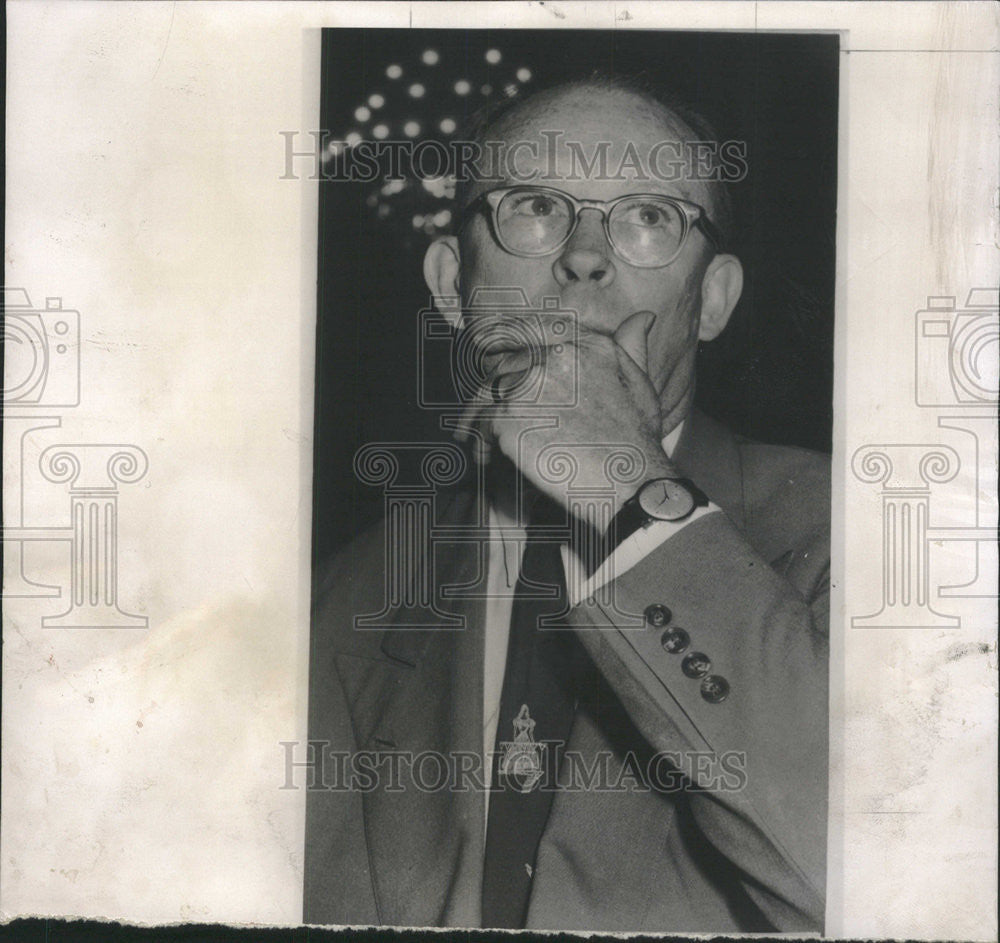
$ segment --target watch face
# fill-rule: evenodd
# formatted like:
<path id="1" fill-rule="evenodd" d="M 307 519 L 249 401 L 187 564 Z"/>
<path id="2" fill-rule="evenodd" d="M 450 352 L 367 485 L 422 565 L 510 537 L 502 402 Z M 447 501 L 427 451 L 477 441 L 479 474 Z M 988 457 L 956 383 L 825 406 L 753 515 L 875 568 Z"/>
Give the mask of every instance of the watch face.
<path id="1" fill-rule="evenodd" d="M 684 485 L 671 479 L 656 479 L 645 485 L 638 495 L 638 501 L 642 510 L 650 517 L 661 520 L 677 520 L 690 514 L 694 507 L 694 497 Z"/>

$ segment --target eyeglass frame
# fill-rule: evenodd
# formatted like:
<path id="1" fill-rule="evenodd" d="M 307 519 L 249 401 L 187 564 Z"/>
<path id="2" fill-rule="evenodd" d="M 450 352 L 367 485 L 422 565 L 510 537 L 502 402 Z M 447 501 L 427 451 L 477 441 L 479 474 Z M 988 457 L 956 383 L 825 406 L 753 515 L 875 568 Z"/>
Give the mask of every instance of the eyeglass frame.
<path id="1" fill-rule="evenodd" d="M 693 228 L 698 227 L 717 253 L 722 251 L 723 241 L 721 232 L 701 205 L 684 199 L 659 193 L 630 193 L 606 201 L 578 198 L 558 188 L 525 184 L 520 184 L 495 188 L 479 194 L 460 213 L 458 231 L 466 226 L 472 214 L 481 210 L 484 203 L 490 207 L 489 221 L 493 236 L 504 251 L 521 258 L 539 258 L 555 253 L 570 240 L 578 228 L 582 209 L 592 209 L 601 213 L 605 236 L 614 253 L 627 264 L 640 268 L 662 268 L 674 263 L 681 253 Z M 645 197 L 666 202 L 676 207 L 680 212 L 684 227 L 676 251 L 668 260 L 651 264 L 634 262 L 622 254 L 612 236 L 609 224 L 610 215 L 618 203 Z M 511 249 L 501 236 L 498 215 L 499 205 L 508 194 L 520 190 L 542 195 L 549 194 L 564 198 L 573 208 L 573 220 L 565 236 L 553 247 L 537 253 L 526 253 Z"/>

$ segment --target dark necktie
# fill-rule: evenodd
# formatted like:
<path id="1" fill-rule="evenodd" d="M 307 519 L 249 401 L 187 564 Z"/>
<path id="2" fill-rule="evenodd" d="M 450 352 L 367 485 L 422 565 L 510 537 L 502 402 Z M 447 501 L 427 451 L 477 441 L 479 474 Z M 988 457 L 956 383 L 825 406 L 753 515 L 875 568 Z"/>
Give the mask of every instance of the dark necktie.
<path id="1" fill-rule="evenodd" d="M 573 631 L 563 624 L 539 627 L 542 617 L 562 614 L 566 604 L 565 578 L 558 542 L 545 542 L 529 534 L 513 602 L 507 658 L 497 729 L 484 862 L 482 925 L 487 928 L 521 928 L 524 924 L 539 842 L 548 818 L 556 782 L 556 766 L 572 724 L 574 705 L 572 674 L 577 648 Z M 537 584 L 558 586 L 557 597 L 536 598 L 542 590 Z"/>

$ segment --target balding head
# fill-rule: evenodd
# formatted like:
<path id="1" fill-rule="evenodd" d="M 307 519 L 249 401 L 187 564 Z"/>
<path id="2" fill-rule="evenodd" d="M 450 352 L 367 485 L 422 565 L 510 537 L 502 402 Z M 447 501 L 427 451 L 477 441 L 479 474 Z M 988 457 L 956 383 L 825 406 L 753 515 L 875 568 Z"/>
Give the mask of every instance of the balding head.
<path id="1" fill-rule="evenodd" d="M 705 206 L 726 247 L 731 244 L 733 226 L 731 201 L 726 182 L 736 177 L 725 165 L 724 153 L 713 127 L 691 107 L 638 81 L 610 75 L 598 74 L 544 88 L 526 97 L 508 99 L 480 111 L 470 120 L 465 137 L 482 155 L 475 174 L 460 176 L 455 200 L 461 211 L 480 193 L 499 183 L 527 182 L 514 177 L 526 175 L 533 144 L 543 154 L 531 182 L 560 186 L 560 177 L 599 179 L 610 176 L 626 182 L 649 180 L 652 189 L 664 189 L 656 184 L 676 184 L 675 191 Z M 561 169 L 553 168 L 553 155 L 562 160 Z"/>

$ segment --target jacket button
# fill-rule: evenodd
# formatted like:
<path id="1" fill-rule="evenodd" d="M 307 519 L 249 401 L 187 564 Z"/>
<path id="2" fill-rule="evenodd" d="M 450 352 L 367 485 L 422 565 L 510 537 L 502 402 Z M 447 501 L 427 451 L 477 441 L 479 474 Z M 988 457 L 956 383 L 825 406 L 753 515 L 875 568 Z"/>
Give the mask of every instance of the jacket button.
<path id="1" fill-rule="evenodd" d="M 710 659 L 705 654 L 698 652 L 692 652 L 685 657 L 681 666 L 683 673 L 688 677 L 693 679 L 700 678 L 706 675 L 710 672 L 712 665 Z"/>
<path id="2" fill-rule="evenodd" d="M 679 627 L 675 627 L 664 632 L 661 638 L 661 644 L 664 650 L 671 654 L 679 654 L 684 652 L 689 646 L 691 640 L 687 631 Z"/>
<path id="3" fill-rule="evenodd" d="M 719 675 L 708 675 L 702 679 L 701 686 L 701 692 L 702 696 L 707 702 L 715 704 L 720 703 L 725 700 L 730 691 L 730 686 L 728 681 L 723 677 Z"/>
<path id="4" fill-rule="evenodd" d="M 668 624 L 672 617 L 672 613 L 669 608 L 661 604 L 654 604 L 647 607 L 644 612 L 645 619 L 648 624 L 655 627 L 662 627 Z"/>

